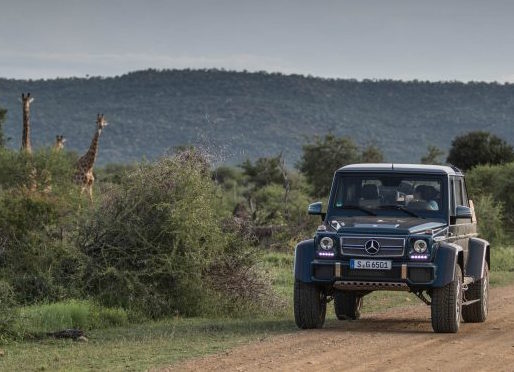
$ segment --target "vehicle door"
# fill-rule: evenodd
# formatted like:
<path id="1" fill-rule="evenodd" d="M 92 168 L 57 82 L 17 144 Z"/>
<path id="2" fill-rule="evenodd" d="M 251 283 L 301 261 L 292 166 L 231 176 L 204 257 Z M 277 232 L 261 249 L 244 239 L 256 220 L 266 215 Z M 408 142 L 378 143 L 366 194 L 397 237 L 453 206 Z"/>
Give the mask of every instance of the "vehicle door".
<path id="1" fill-rule="evenodd" d="M 469 239 L 476 235 L 476 222 L 472 220 L 471 215 L 463 215 L 460 211 L 465 209 L 460 207 L 470 207 L 469 201 L 467 195 L 466 187 L 463 176 L 450 176 L 450 191 L 451 195 L 450 200 L 450 240 L 463 248 L 464 267 L 466 267 L 468 256 Z"/>

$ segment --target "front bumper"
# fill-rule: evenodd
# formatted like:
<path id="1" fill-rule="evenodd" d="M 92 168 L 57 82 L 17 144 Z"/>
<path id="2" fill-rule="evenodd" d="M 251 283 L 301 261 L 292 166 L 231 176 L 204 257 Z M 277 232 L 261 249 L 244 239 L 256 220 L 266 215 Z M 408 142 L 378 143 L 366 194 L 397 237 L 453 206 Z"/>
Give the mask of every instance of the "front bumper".
<path id="1" fill-rule="evenodd" d="M 315 260 L 311 262 L 311 281 L 316 283 L 325 284 L 331 284 L 342 289 L 383 290 L 408 290 L 413 287 L 420 288 L 430 288 L 436 279 L 437 273 L 437 266 L 429 262 L 393 262 L 391 270 L 362 270 L 350 269 L 349 261 L 345 260 Z"/>

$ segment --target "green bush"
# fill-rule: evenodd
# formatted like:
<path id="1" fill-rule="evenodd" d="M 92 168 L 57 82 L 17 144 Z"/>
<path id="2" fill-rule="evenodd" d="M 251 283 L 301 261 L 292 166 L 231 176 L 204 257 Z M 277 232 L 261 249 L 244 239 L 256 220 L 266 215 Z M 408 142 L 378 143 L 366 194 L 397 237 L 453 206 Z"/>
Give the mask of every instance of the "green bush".
<path id="1" fill-rule="evenodd" d="M 43 323 L 28 328 L 48 329 L 69 326 L 87 327 L 93 317 L 93 323 L 115 325 L 128 321 L 127 309 L 132 320 L 141 317 L 157 317 L 169 314 L 202 315 L 230 311 L 270 308 L 266 297 L 272 298 L 268 280 L 257 268 L 259 261 L 249 233 L 231 218 L 233 203 L 240 200 L 241 194 L 228 202 L 221 196 L 227 191 L 214 180 L 204 156 L 189 147 L 176 155 L 151 164 L 143 163 L 135 167 L 109 167 L 104 170 L 103 181 L 97 182 L 97 204 L 89 204 L 80 194 L 72 179 L 76 155 L 44 149 L 31 155 L 0 149 L 0 275 L 16 302 L 22 305 L 49 304 L 24 308 L 24 314 Z M 110 309 L 96 312 L 83 301 L 66 301 L 72 299 L 93 298 Z M 280 195 L 272 192 L 264 201 L 273 204 L 269 209 L 281 210 Z M 244 180 L 241 171 L 225 174 L 237 189 Z M 299 190 L 292 190 L 289 213 L 296 215 L 297 204 L 305 204 L 295 194 Z"/>
<path id="2" fill-rule="evenodd" d="M 77 156 L 73 153 L 63 151 L 57 152 L 51 149 L 41 149 L 30 155 L 24 152 L 18 152 L 7 149 L 0 149 L 0 185 L 3 189 L 14 188 L 18 190 L 23 189 L 27 190 L 32 188 L 36 191 L 47 193 L 52 193 L 55 195 L 68 194 L 73 189 L 72 184 L 72 177 Z"/>
<path id="3" fill-rule="evenodd" d="M 28 304 L 40 301 L 49 301 L 78 296 L 80 291 L 80 280 L 82 267 L 82 256 L 73 243 L 79 209 L 77 188 L 72 185 L 74 154 L 44 150 L 37 151 L 31 156 L 9 150 L 0 150 L 0 232 L 2 239 L 3 249 L 0 255 L 0 277 L 8 281 L 13 288 L 19 303 Z"/>
<path id="4" fill-rule="evenodd" d="M 26 194 L 13 191 L 7 191 L 0 195 L 0 230 L 5 241 L 5 249 L 0 258 L 0 270 L 1 276 L 9 281 L 13 287 L 19 302 L 27 304 L 45 300 L 50 301 L 74 296 L 78 294 L 79 281 L 83 267 L 82 255 L 70 241 L 68 233 L 71 228 L 66 221 L 68 212 L 61 208 L 61 200 L 50 195 L 35 193 Z"/>
<path id="5" fill-rule="evenodd" d="M 503 206 L 500 202 L 496 202 L 490 193 L 485 195 L 480 195 L 475 199 L 474 204 L 478 222 L 478 232 L 480 233 L 481 237 L 493 243 L 501 243 L 503 240 L 505 235 L 503 227 Z"/>
<path id="6" fill-rule="evenodd" d="M 238 238 L 232 233 L 224 233 L 221 228 L 215 184 L 205 170 L 204 162 L 195 155 L 179 154 L 173 157 L 164 158 L 153 164 L 141 164 L 138 169 L 128 174 L 107 192 L 99 206 L 80 229 L 78 243 L 81 250 L 88 258 L 89 262 L 85 277 L 86 292 L 94 296 L 104 305 L 124 308 L 139 312 L 153 318 L 176 313 L 188 315 L 198 315 L 213 311 L 215 295 L 206 283 L 205 273 L 214 262 L 224 255 L 230 241 Z"/>
<path id="7" fill-rule="evenodd" d="M 16 304 L 14 293 L 12 288 L 10 284 L 4 280 L 0 280 L 0 340 L 9 335 L 13 333 L 13 325 L 17 318 L 18 320 L 18 312 L 16 308 L 17 302 Z"/>
<path id="8" fill-rule="evenodd" d="M 508 164 L 491 166 L 489 165 L 478 166 L 469 171 L 466 175 L 466 182 L 471 199 L 475 199 L 482 195 L 492 195 L 494 200 L 502 204 L 504 209 L 504 216 L 511 225 L 514 221 L 514 192 L 511 191 L 514 190 L 514 162 Z"/>

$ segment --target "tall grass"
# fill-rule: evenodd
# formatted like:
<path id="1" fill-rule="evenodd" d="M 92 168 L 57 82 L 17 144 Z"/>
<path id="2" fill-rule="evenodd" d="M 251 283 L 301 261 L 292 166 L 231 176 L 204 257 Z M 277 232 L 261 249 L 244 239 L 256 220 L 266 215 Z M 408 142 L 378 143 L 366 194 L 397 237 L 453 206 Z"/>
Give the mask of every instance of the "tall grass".
<path id="1" fill-rule="evenodd" d="M 15 333 L 21 336 L 34 335 L 49 332 L 53 332 L 72 328 L 86 330 L 116 326 L 120 326 L 128 324 L 128 315 L 126 311 L 122 309 L 112 308 L 105 308 L 85 300 L 69 300 L 69 301 L 47 304 L 26 306 L 21 308 L 19 312 L 19 318 L 14 327 Z"/>

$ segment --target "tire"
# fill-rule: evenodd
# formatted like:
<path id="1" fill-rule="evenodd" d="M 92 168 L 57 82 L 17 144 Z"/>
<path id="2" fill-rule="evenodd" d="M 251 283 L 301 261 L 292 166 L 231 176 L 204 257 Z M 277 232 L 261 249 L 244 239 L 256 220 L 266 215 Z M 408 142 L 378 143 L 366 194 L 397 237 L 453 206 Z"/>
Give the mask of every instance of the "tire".
<path id="1" fill-rule="evenodd" d="M 325 320 L 326 310 L 326 297 L 321 288 L 315 285 L 306 283 L 296 280 L 294 287 L 294 308 L 295 322 L 298 327 L 302 329 L 307 329 L 322 328 Z"/>
<path id="2" fill-rule="evenodd" d="M 460 326 L 462 310 L 462 272 L 460 267 L 458 264 L 455 268 L 454 280 L 442 288 L 434 288 L 432 292 L 431 307 L 432 328 L 437 333 L 454 333 L 458 332 Z"/>
<path id="3" fill-rule="evenodd" d="M 488 302 L 489 290 L 489 269 L 486 263 L 484 270 L 484 276 L 481 280 L 469 285 L 468 289 L 465 293 L 467 301 L 479 299 L 479 301 L 470 305 L 463 307 L 462 312 L 463 319 L 467 322 L 474 323 L 484 322 L 487 318 L 489 301 Z"/>
<path id="4" fill-rule="evenodd" d="M 354 320 L 359 319 L 361 314 L 360 311 L 362 307 L 363 301 L 363 297 L 354 292 L 350 292 L 336 291 L 334 294 L 334 308 L 336 316 L 339 320 Z"/>

